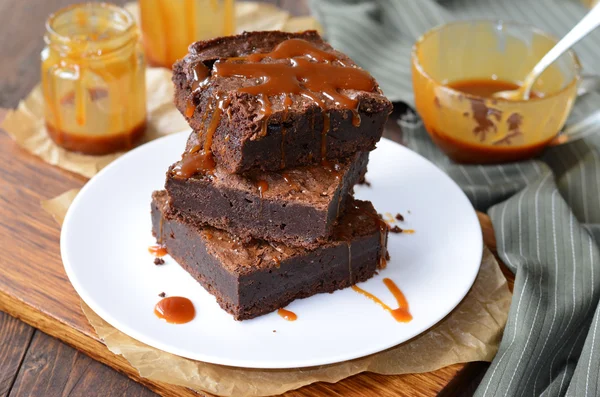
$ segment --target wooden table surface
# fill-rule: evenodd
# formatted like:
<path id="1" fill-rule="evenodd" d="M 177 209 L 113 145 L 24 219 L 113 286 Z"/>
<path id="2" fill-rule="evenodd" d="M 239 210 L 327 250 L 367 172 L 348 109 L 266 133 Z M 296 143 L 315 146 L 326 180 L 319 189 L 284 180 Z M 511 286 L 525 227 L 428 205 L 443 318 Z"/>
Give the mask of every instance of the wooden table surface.
<path id="1" fill-rule="evenodd" d="M 0 131 L 0 311 L 0 396 L 63 396 L 72 395 L 93 396 L 151 396 L 154 392 L 127 377 L 134 378 L 160 394 L 195 395 L 185 389 L 137 378 L 137 373 L 125 360 L 112 354 L 102 345 L 82 314 L 78 297 L 64 274 L 59 251 L 59 227 L 51 217 L 40 208 L 40 201 L 52 198 L 70 189 L 81 187 L 87 179 L 49 165 L 19 148 L 4 131 Z M 43 43 L 44 22 L 49 13 L 76 1 L 70 0 L 0 0 L 0 108 L 12 108 L 24 97 L 39 80 L 39 56 Z M 469 395 L 477 384 L 488 364 L 472 363 L 465 365 L 455 365 L 431 373 L 399 376 L 385 376 L 367 373 L 352 377 L 335 384 L 317 383 L 286 394 L 290 396 L 362 396 L 366 395 L 393 396 Z M 309 13 L 305 0 L 273 0 L 278 4 L 296 15 Z M 493 231 L 487 217 L 480 215 L 487 246 L 495 247 Z M 399 138 L 396 132 L 390 131 L 391 138 Z M 6 112 L 0 109 L 0 121 Z M 120 373 L 100 362 L 108 363 Z"/>

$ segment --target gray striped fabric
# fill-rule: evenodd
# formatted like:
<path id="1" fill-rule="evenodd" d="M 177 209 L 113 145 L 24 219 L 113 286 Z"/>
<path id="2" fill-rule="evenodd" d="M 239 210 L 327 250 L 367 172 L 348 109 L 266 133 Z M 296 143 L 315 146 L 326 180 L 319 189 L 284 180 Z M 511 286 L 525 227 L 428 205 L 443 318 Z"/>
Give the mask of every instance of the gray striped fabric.
<path id="1" fill-rule="evenodd" d="M 404 139 L 407 146 L 425 156 L 447 172 L 464 190 L 477 210 L 487 211 L 493 221 L 500 257 L 516 275 L 514 295 L 508 322 L 499 351 L 477 391 L 478 396 L 600 396 L 600 306 L 600 135 L 547 150 L 543 156 L 535 160 L 503 165 L 463 166 L 454 164 L 440 152 L 420 125 L 403 126 Z M 527 22 L 558 36 L 564 35 L 587 11 L 580 3 L 563 0 L 449 0 L 436 2 L 432 0 L 312 0 L 312 9 L 324 28 L 328 40 L 374 74 L 388 96 L 394 100 L 413 104 L 410 71 L 410 48 L 417 37 L 433 26 L 456 19 L 493 18 Z M 600 72 L 600 29 L 575 47 L 586 72 Z M 591 94 L 579 100 L 568 122 L 573 125 L 600 109 L 600 94 Z M 600 125 L 590 125 L 593 130 L 600 130 Z"/>

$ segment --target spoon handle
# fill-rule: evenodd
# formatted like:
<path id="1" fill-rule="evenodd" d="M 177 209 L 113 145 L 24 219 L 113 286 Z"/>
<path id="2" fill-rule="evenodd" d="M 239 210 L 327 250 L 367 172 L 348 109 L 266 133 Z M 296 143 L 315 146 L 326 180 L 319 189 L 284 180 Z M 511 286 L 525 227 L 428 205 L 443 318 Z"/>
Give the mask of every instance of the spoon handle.
<path id="1" fill-rule="evenodd" d="M 564 53 L 589 33 L 600 25 L 600 3 L 598 3 L 580 20 L 578 24 L 561 39 L 536 65 L 533 70 L 533 72 L 528 75 L 526 80 L 523 85 L 528 87 L 526 97 L 528 97 L 533 84 L 544 70 Z"/>

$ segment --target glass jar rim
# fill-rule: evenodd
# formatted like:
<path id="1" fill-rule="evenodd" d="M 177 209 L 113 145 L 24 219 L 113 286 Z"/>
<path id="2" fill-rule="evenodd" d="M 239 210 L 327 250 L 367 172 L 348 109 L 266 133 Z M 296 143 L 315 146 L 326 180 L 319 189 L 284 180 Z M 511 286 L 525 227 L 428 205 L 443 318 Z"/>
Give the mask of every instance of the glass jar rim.
<path id="1" fill-rule="evenodd" d="M 411 61 L 418 72 L 431 81 L 441 86 L 444 90 L 452 93 L 474 98 L 480 98 L 476 96 L 457 91 L 446 84 L 435 79 L 425 71 L 424 67 L 420 64 L 419 59 L 417 54 L 420 46 L 426 39 L 434 34 L 439 32 L 448 27 L 460 25 L 467 25 L 477 23 L 487 23 L 494 26 L 508 26 L 526 28 L 535 34 L 546 38 L 558 44 L 559 38 L 527 23 L 497 19 L 476 19 L 470 20 L 455 21 L 439 25 L 427 31 L 419 37 L 413 45 L 411 52 Z M 580 80 L 582 67 L 577 54 L 571 49 L 566 52 L 570 57 L 573 62 L 574 68 L 574 76 L 570 82 L 560 89 L 538 98 L 532 97 L 526 100 L 524 99 L 517 100 L 511 99 L 510 102 L 525 102 L 542 101 L 560 95 L 566 91 Z M 495 100 L 502 102 L 507 102 L 510 100 L 502 98 L 495 98 Z"/>
<path id="2" fill-rule="evenodd" d="M 44 39 L 47 45 L 55 45 L 61 47 L 67 51 L 76 45 L 83 42 L 90 47 L 91 52 L 99 56 L 107 52 L 113 52 L 125 46 L 134 40 L 137 41 L 137 26 L 133 15 L 125 9 L 109 3 L 101 2 L 98 3 L 90 2 L 71 5 L 63 8 L 51 14 L 46 21 L 46 32 Z M 67 34 L 61 33 L 56 25 L 61 18 L 77 11 L 78 10 L 89 13 L 94 12 L 104 13 L 106 19 L 112 19 L 119 22 L 122 26 L 119 30 L 119 34 L 102 37 L 101 35 L 92 38 L 86 37 L 84 41 L 79 37 Z"/>

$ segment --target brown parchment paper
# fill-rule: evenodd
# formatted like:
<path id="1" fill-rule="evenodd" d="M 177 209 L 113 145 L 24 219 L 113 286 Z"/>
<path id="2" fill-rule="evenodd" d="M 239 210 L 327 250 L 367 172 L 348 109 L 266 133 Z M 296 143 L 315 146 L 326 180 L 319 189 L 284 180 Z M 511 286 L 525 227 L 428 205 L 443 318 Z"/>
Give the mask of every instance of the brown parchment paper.
<path id="1" fill-rule="evenodd" d="M 178 385 L 223 396 L 249 397 L 275 395 L 319 381 L 333 383 L 361 372 L 368 371 L 386 375 L 429 372 L 456 363 L 476 361 L 490 361 L 496 353 L 507 318 L 511 297 L 506 281 L 492 253 L 485 247 L 479 273 L 471 290 L 455 310 L 433 328 L 407 342 L 382 352 L 359 359 L 326 366 L 280 370 L 266 370 L 231 367 L 206 363 L 183 358 L 146 345 L 124 334 L 103 320 L 82 302 L 82 310 L 99 336 L 113 353 L 122 355 L 146 378 Z M 71 190 L 51 200 L 43 202 L 42 206 L 60 223 L 78 190 Z M 380 310 L 375 304 L 372 310 Z"/>
<path id="2" fill-rule="evenodd" d="M 16 110 L 10 110 L 0 125 L 21 147 L 38 156 L 48 163 L 90 178 L 123 153 L 119 153 L 101 156 L 92 156 L 67 151 L 54 143 L 47 134 L 44 124 L 44 103 L 41 88 L 39 83 L 19 104 Z M 146 73 L 148 126 L 142 143 L 176 132 L 189 129 L 185 120 L 173 104 L 173 86 L 171 80 L 171 71 L 163 68 L 147 68 Z M 275 29 L 293 31 L 320 28 L 315 19 L 310 17 L 294 18 L 286 12 L 271 4 L 248 2 L 237 2 L 236 7 L 236 24 L 238 32 L 254 30 L 271 30 Z M 130 3 L 125 7 L 137 18 L 139 11 L 137 3 Z"/>

